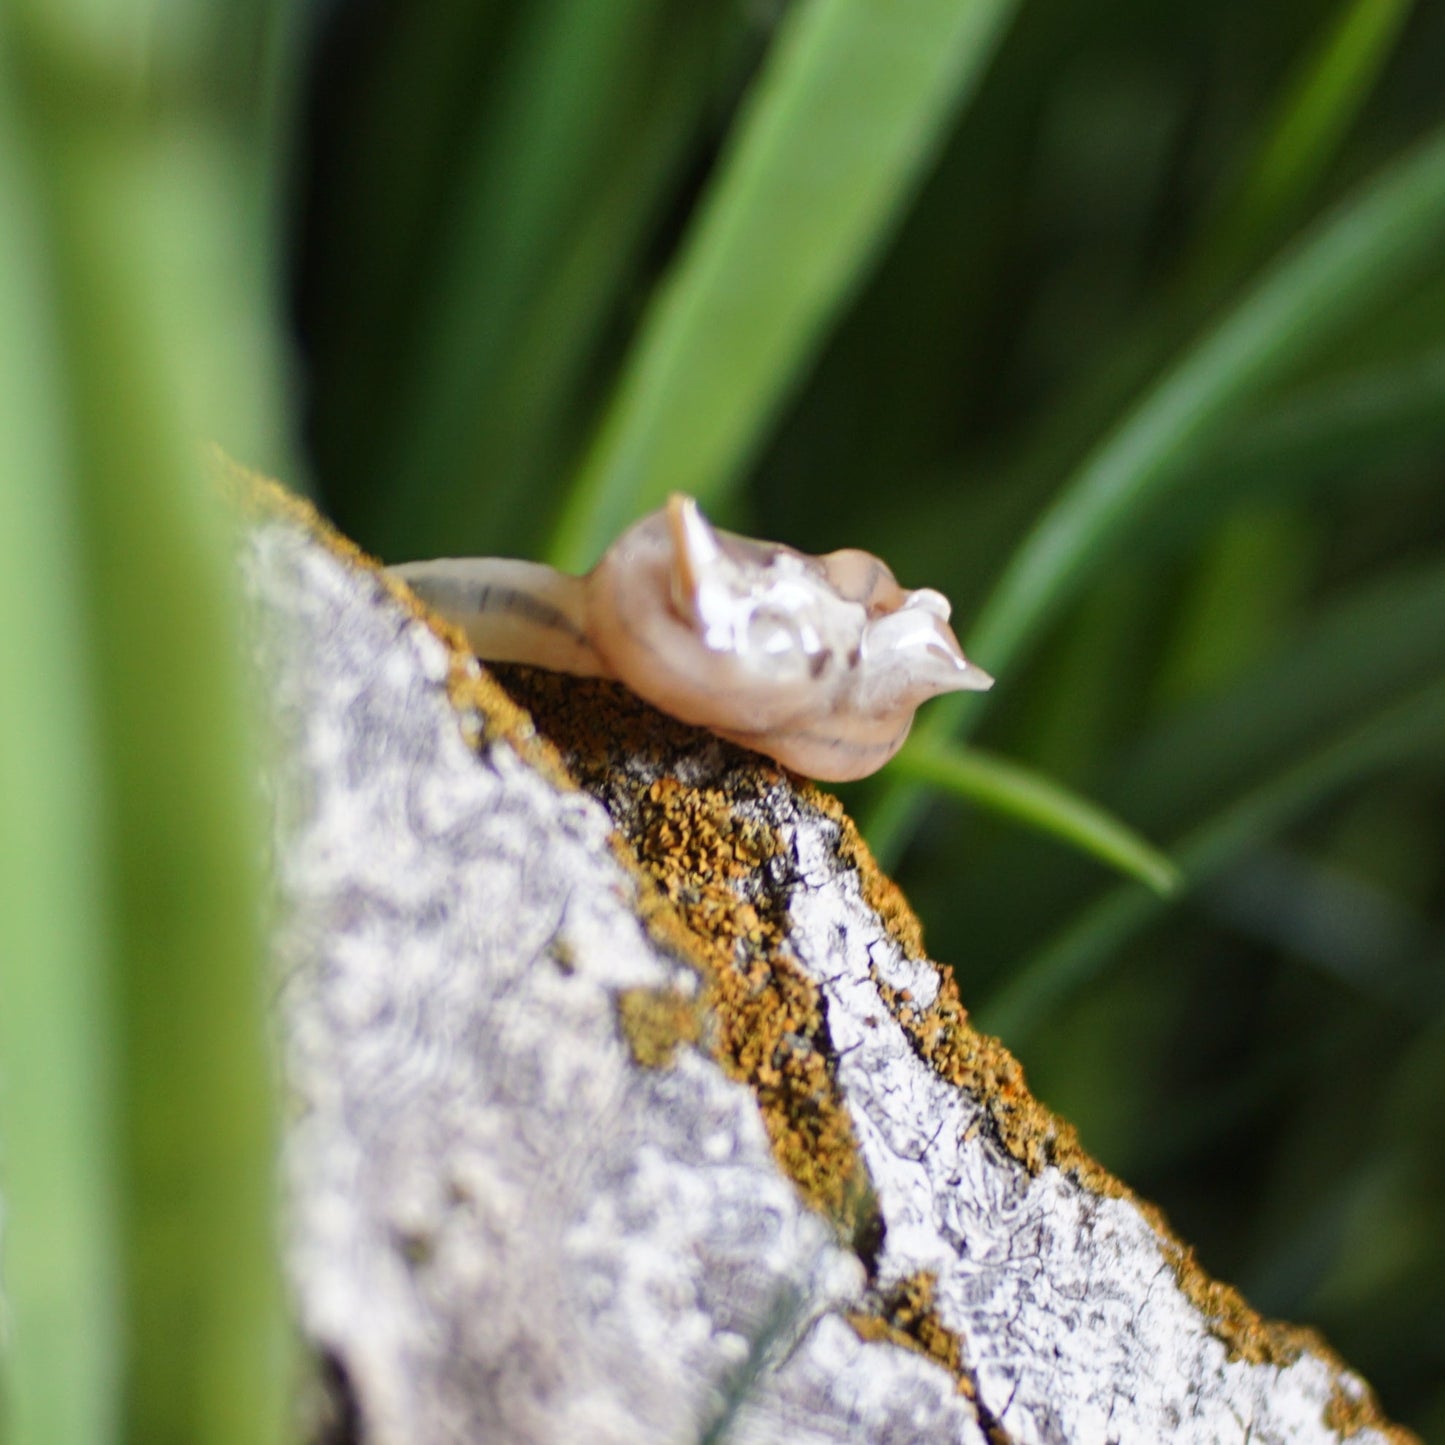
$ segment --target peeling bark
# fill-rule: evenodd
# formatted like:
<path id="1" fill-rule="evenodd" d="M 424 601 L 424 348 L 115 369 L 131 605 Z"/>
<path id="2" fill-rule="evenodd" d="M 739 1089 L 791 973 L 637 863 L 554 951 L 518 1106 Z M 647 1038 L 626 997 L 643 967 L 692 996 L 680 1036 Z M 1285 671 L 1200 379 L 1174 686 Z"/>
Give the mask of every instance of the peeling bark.
<path id="1" fill-rule="evenodd" d="M 921 953 L 916 925 L 833 803 L 760 759 L 654 714 L 611 686 L 513 669 L 494 680 L 449 631 L 291 502 L 253 495 L 242 563 L 257 622 L 258 675 L 273 723 L 279 1013 L 291 1106 L 286 1143 L 289 1274 L 303 1327 L 346 1401 L 338 1437 L 376 1442 L 917 1441 L 1384 1441 L 1410 1438 L 1381 1419 L 1366 1386 L 1309 1333 L 1259 1321 L 1234 1292 L 1204 1277 L 1158 1216 L 1080 1151 L 1070 1129 L 1031 1099 L 1014 1060 L 971 1028 L 949 976 Z"/>

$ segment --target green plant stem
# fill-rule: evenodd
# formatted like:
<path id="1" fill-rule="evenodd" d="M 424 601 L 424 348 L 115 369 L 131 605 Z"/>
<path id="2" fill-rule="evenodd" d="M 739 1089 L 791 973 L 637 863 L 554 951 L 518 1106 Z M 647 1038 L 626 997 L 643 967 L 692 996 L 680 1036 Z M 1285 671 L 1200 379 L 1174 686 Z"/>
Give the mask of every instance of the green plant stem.
<path id="1" fill-rule="evenodd" d="M 1062 840 L 1140 882 L 1161 896 L 1172 894 L 1181 879 L 1172 862 L 1129 827 L 1103 809 L 1036 772 L 976 748 L 907 745 L 898 756 L 895 768 L 904 776 L 974 802 Z"/>
<path id="2" fill-rule="evenodd" d="M 1253 843 L 1272 836 L 1334 791 L 1415 755 L 1439 757 L 1445 737 L 1445 687 L 1436 682 L 1314 750 L 1301 761 L 1245 795 L 1183 839 L 1172 851 L 1190 888 L 1196 887 L 1237 859 Z M 1015 1050 L 1025 1044 L 1039 1025 L 1117 958 L 1123 943 L 1157 914 L 1160 900 L 1140 888 L 1128 885 L 1112 890 L 1042 948 L 978 1011 L 980 1026 L 1004 1038 Z"/>
<path id="3" fill-rule="evenodd" d="M 226 95 L 205 46 L 147 58 L 148 13 L 140 6 L 114 16 L 115 34 L 45 33 L 53 13 L 38 10 L 17 43 L 55 305 L 34 325 L 59 354 L 71 445 L 67 486 L 80 530 L 90 683 L 102 701 L 100 749 L 112 926 L 116 1135 L 126 1360 L 122 1436 L 151 1445 L 269 1445 L 283 1433 L 287 1362 L 272 1213 L 274 1151 L 269 1059 L 264 1045 L 258 820 L 229 539 L 203 456 L 208 437 L 251 456 L 267 451 L 277 428 L 269 302 L 258 267 L 261 194 L 236 115 L 153 101 L 156 72 L 189 94 Z"/>
<path id="4" fill-rule="evenodd" d="M 77 499 L 67 451 L 59 364 L 49 332 L 50 289 L 32 174 L 17 120 L 4 33 L 0 32 L 0 303 L 0 532 L 0 902 L 0 1150 L 3 1154 L 5 1349 L 0 1436 L 10 1445 L 84 1445 L 114 1439 L 119 1416 L 120 1322 L 112 1043 L 115 1027 L 100 831 L 103 803 L 95 722 L 96 696 L 83 599 L 85 570 L 76 542 Z"/>
<path id="5" fill-rule="evenodd" d="M 1413 8 L 1414 0 L 1345 0 L 1326 27 L 1314 51 L 1306 57 L 1280 97 L 1274 117 L 1209 245 L 1203 248 L 1214 271 L 1226 270 L 1257 250 L 1279 227 L 1294 218 L 1325 172 L 1374 87 Z"/>

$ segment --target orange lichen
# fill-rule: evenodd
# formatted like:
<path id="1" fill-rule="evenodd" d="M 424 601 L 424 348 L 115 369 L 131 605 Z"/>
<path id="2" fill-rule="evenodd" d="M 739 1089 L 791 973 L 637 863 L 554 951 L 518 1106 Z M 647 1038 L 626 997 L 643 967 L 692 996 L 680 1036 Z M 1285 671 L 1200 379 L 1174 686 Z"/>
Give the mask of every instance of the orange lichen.
<path id="1" fill-rule="evenodd" d="M 888 1340 L 932 1359 L 950 1372 L 958 1382 L 958 1391 L 972 1398 L 977 1394 L 974 1383 L 964 1366 L 961 1339 L 943 1324 L 934 1307 L 937 1274 L 923 1271 L 906 1278 L 877 1298 L 875 1309 L 849 1311 L 845 1318 L 863 1340 Z"/>
<path id="2" fill-rule="evenodd" d="M 1392 1423 L 1384 1416 L 1372 1391 L 1363 1385 L 1358 1394 L 1351 1395 L 1337 1382 L 1323 1416 L 1325 1425 L 1345 1439 L 1351 1439 L 1368 1429 L 1378 1431 L 1397 1445 L 1421 1445 L 1419 1438 L 1412 1432 Z"/>
<path id="3" fill-rule="evenodd" d="M 808 803 L 833 820 L 839 828 L 838 857 L 857 874 L 864 902 L 875 912 L 908 959 L 917 961 L 926 957 L 922 925 L 898 885 L 879 868 L 852 819 L 848 816 L 837 798 L 810 785 L 804 792 Z"/>
<path id="4" fill-rule="evenodd" d="M 1191 1300 L 1233 1359 L 1285 1367 L 1309 1352 L 1340 1373 L 1348 1367 L 1314 1330 L 1260 1317 L 1234 1288 L 1209 1276 L 1157 1206 L 1140 1198 L 1085 1151 L 1074 1128 L 1030 1094 L 1021 1064 L 999 1040 L 973 1029 L 952 973 L 939 968 L 939 988 L 933 1003 L 924 1009 L 875 978 L 881 994 L 920 1054 L 941 1076 L 971 1093 L 982 1105 L 1001 1145 L 1033 1175 L 1051 1164 L 1097 1195 L 1129 1201 L 1150 1223 L 1186 1297 Z M 818 794 L 815 800 L 841 825 L 839 855 L 857 871 L 863 894 L 907 957 L 924 959 L 921 926 L 901 893 L 879 870 L 865 842 L 834 800 Z M 1369 1425 L 1403 1442 L 1416 1438 L 1385 1420 L 1368 1390 L 1357 1400 L 1337 1390 L 1336 1410 L 1347 1410 L 1352 1434 Z"/>
<path id="5" fill-rule="evenodd" d="M 617 998 L 617 1009 L 623 1032 L 635 1061 L 648 1068 L 663 1068 L 671 1064 L 680 1046 L 697 1043 L 703 1032 L 703 1021 L 697 1000 L 675 990 L 635 988 L 622 991 Z"/>
<path id="6" fill-rule="evenodd" d="M 1108 1176 L 1081 1149 L 1075 1130 L 1032 1096 L 1027 1087 L 1022 1066 L 998 1040 L 973 1029 L 951 974 L 941 974 L 935 1000 L 925 1009 L 874 975 L 880 995 L 904 1029 L 919 1054 L 936 1072 L 979 1099 L 1003 1147 L 1033 1175 L 1052 1164 L 1093 1185 L 1096 1170 L 1101 1181 Z"/>
<path id="7" fill-rule="evenodd" d="M 999 1041 L 972 1028 L 952 975 L 943 974 L 934 1003 L 922 1009 L 878 979 L 879 992 L 919 1053 L 941 1076 L 972 1094 L 980 1102 L 1000 1144 L 1033 1175 L 1052 1165 L 1097 1195 L 1130 1201 L 1152 1225 L 1185 1295 L 1195 1303 L 1213 1334 L 1225 1344 L 1231 1358 L 1286 1367 L 1308 1351 L 1334 1361 L 1321 1340 L 1309 1330 L 1261 1318 L 1232 1287 L 1213 1279 L 1197 1262 L 1193 1252 L 1173 1232 L 1161 1210 L 1138 1197 L 1085 1151 L 1074 1128 L 1030 1094 L 1021 1064 Z"/>
<path id="8" fill-rule="evenodd" d="M 738 811 L 739 796 L 714 787 L 693 787 L 656 768 L 635 772 L 617 766 L 618 758 L 648 756 L 656 764 L 696 736 L 691 730 L 650 710 L 613 683 L 510 667 L 497 669 L 503 684 L 532 712 L 543 732 L 562 748 L 576 777 L 606 803 L 636 863 L 670 906 L 671 918 L 653 908 L 647 919 L 674 946 L 679 920 L 691 950 L 704 966 L 702 1001 L 713 1024 L 703 1040 L 730 1075 L 749 1084 L 758 1100 L 776 1159 L 807 1200 L 832 1218 L 847 1238 L 866 1230 L 870 1197 L 849 1119 L 828 1058 L 820 992 L 787 949 L 786 901 L 759 885 L 780 845 L 775 832 Z M 780 775 L 759 761 L 754 786 L 765 787 Z"/>
<path id="9" fill-rule="evenodd" d="M 440 619 L 299 498 L 221 458 L 222 479 L 239 511 L 255 519 L 284 518 L 303 527 L 346 563 L 369 570 L 409 612 L 430 627 L 451 651 L 447 691 L 463 722 L 474 718 L 478 740 L 504 739 L 557 786 L 581 786 L 607 803 L 620 830 L 614 850 L 639 883 L 634 905 L 656 941 L 698 968 L 704 983 L 698 999 L 667 991 L 635 990 L 618 997 L 624 1033 L 639 1062 L 662 1067 L 682 1043 L 706 1046 L 730 1074 L 754 1088 L 777 1160 L 807 1199 L 858 1241 L 877 1227 L 872 1198 L 828 1055 L 819 992 L 787 949 L 786 900 L 756 885 L 780 844 L 774 833 L 737 809 L 783 776 L 763 759 L 732 749 L 752 766 L 733 773 L 733 792 L 688 786 L 665 771 L 668 760 L 696 740 L 695 730 L 655 712 L 615 685 L 516 668 L 481 670 L 458 631 Z M 1209 1277 L 1157 1207 L 1139 1198 L 1084 1151 L 1074 1129 L 1031 1095 L 1020 1064 L 999 1041 L 972 1028 L 952 974 L 941 969 L 937 996 L 927 1008 L 876 979 L 881 995 L 923 1059 L 939 1074 L 978 1099 L 1001 1145 L 1032 1174 L 1052 1164 L 1098 1195 L 1130 1201 L 1152 1225 L 1184 1291 L 1234 1358 L 1280 1367 L 1309 1352 L 1343 1375 L 1347 1367 L 1313 1331 L 1260 1318 L 1233 1288 Z M 932 1312 L 933 1278 L 924 1273 L 893 1290 L 875 1313 L 855 1312 L 849 1320 L 864 1339 L 891 1338 L 940 1361 L 968 1388 L 959 1343 Z M 858 875 L 863 897 L 909 959 L 925 958 L 921 926 L 899 889 L 883 874 L 835 798 L 805 786 L 803 800 L 838 824 L 840 857 Z M 1353 1395 L 1337 1384 L 1324 1422 L 1347 1439 L 1369 1427 L 1404 1445 L 1418 1437 L 1386 1420 L 1368 1389 Z M 626 759 L 650 758 L 646 772 L 628 771 Z"/>

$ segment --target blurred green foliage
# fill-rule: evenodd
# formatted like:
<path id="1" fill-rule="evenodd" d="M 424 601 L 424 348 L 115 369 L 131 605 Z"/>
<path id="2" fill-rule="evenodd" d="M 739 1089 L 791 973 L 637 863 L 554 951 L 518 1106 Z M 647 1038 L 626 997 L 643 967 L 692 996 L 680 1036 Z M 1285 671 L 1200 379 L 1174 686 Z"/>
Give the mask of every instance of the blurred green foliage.
<path id="1" fill-rule="evenodd" d="M 495 551 L 587 562 L 614 528 L 678 484 L 698 490 L 724 524 L 817 551 L 862 544 L 952 598 L 964 647 L 1000 679 L 989 696 L 933 705 L 894 769 L 843 792 L 912 897 L 971 1007 L 1021 1053 L 1036 1089 L 1264 1310 L 1317 1324 L 1378 1386 L 1392 1415 L 1445 1439 L 1445 315 L 1445 11 L 1409 0 L 1291 0 L 1178 8 L 1129 0 L 432 0 L 326 0 L 304 8 L 253 0 L 4 0 L 0 5 L 0 404 L 0 1018 L 10 1349 L 7 1440 L 101 1440 L 273 1440 L 283 1374 L 267 1236 L 267 1110 L 256 1013 L 255 838 L 248 800 L 223 545 L 194 454 L 204 439 L 283 473 L 293 436 L 303 440 L 317 494 L 341 526 L 384 559 Z"/>
<path id="2" fill-rule="evenodd" d="M 1395 1414 L 1445 1436 L 1445 582 L 1445 12 L 1404 0 L 1302 0 L 1174 8 L 1123 0 L 998 0 L 892 7 L 852 0 L 700 6 L 663 1 L 338 6 L 313 55 L 293 286 L 308 382 L 307 435 L 324 504 L 382 557 L 519 551 L 585 566 L 614 529 L 677 485 L 700 492 L 725 524 L 808 548 L 869 545 L 907 581 L 948 591 L 967 651 L 1000 677 L 991 695 L 932 705 L 894 769 L 844 794 L 923 914 L 934 954 L 955 963 L 966 1000 L 1020 1050 L 1037 1089 L 1266 1311 L 1315 1322 L 1378 1384 Z M 1167 886 L 1163 846 L 1185 877 L 1168 900 L 1059 844 L 1072 830 L 1105 859 Z"/>
<path id="3" fill-rule="evenodd" d="M 226 520 L 205 443 L 276 460 L 284 423 L 277 378 L 279 306 L 265 238 L 274 213 L 266 182 L 266 113 L 253 67 L 268 19 L 262 7 L 14 0 L 0 8 L 0 746 L 0 1146 L 3 1150 L 5 1349 L 0 1435 L 14 1445 L 66 1445 L 124 1439 L 167 1445 L 269 1445 L 281 1436 L 290 1382 L 273 1215 L 272 1063 L 262 1033 L 264 989 L 256 776 Z"/>

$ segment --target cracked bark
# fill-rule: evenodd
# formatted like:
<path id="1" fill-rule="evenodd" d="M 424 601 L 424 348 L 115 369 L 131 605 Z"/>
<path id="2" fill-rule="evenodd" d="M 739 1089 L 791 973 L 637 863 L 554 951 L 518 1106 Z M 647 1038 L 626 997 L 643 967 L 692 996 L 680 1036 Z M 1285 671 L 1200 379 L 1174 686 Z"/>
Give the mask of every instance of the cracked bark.
<path id="1" fill-rule="evenodd" d="M 288 1270 L 301 1323 L 341 1401 L 328 1438 L 373 1442 L 726 1441 L 1379 1441 L 1410 1438 L 1381 1419 L 1366 1386 L 1310 1334 L 1257 1320 L 1233 1292 L 1205 1277 L 1158 1216 L 1083 1154 L 1068 1127 L 1033 1101 L 1012 1058 L 971 1029 L 948 976 L 923 955 L 915 922 L 830 800 L 752 756 L 655 715 L 613 687 L 513 669 L 497 681 L 362 558 L 278 494 L 250 491 L 242 565 L 256 621 L 257 677 L 273 726 L 278 1011 L 290 1101 L 285 1150 Z"/>

